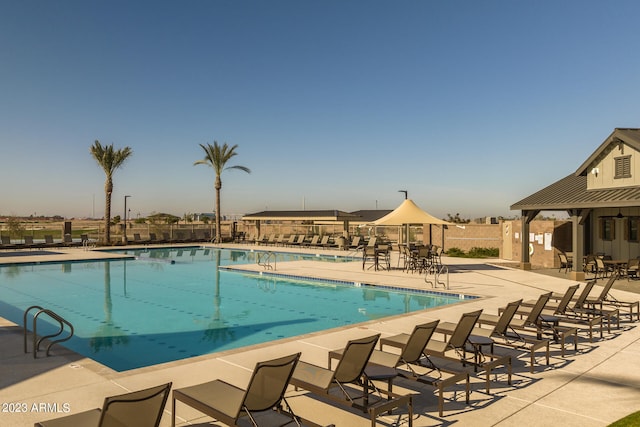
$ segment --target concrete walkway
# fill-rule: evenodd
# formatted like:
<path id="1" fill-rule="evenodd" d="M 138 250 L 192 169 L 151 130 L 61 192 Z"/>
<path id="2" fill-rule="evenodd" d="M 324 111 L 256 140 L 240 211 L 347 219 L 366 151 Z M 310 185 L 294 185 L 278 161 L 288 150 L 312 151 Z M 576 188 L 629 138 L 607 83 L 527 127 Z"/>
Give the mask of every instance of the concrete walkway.
<path id="1" fill-rule="evenodd" d="M 0 318 L 0 426 L 29 426 L 38 421 L 101 406 L 104 397 L 172 381 L 175 389 L 219 378 L 242 387 L 248 382 L 253 367 L 259 361 L 301 351 L 303 361 L 326 366 L 328 351 L 343 347 L 347 340 L 380 332 L 383 336 L 411 331 L 414 325 L 432 320 L 456 322 L 462 313 L 478 309 L 497 314 L 497 309 L 516 299 L 535 299 L 544 291 L 563 292 L 573 282 L 561 277 L 488 264 L 482 261 L 444 257 L 443 262 L 450 266 L 449 287 L 451 293 L 478 295 L 482 298 L 442 308 L 436 308 L 260 345 L 124 372 L 116 372 L 95 362 L 58 347 L 52 357 L 33 359 L 32 355 L 23 353 L 21 328 Z M 476 426 L 603 426 L 640 409 L 640 324 L 623 317 L 622 327 L 591 343 L 581 333 L 578 353 L 569 346 L 566 357 L 561 357 L 559 345 L 552 343 L 550 366 L 536 365 L 535 373 L 530 373 L 526 354 L 500 348 L 497 352 L 513 355 L 513 376 L 511 385 L 507 384 L 506 371 L 500 367 L 492 378 L 490 394 L 486 393 L 483 373 L 472 374 L 472 391 L 469 405 L 465 404 L 462 386 L 445 393 L 444 417 L 438 417 L 436 397 L 432 388 L 405 380 L 394 383 L 394 391 L 414 393 L 414 426 L 445 426 L 454 424 Z M 422 276 L 397 270 L 385 271 L 362 270 L 361 262 L 331 263 L 311 261 L 277 263 L 277 273 L 421 289 L 431 289 Z M 288 391 L 288 401 L 298 414 L 317 423 L 348 427 L 370 425 L 370 420 L 357 410 L 330 405 L 301 391 Z M 104 254 L 80 249 L 67 249 L 59 253 L 22 256 L 0 256 L 0 263 L 43 262 L 65 259 L 94 259 Z M 222 425 L 179 403 L 177 403 L 177 425 Z M 380 417 L 378 425 L 407 425 L 401 413 Z M 640 295 L 616 289 L 613 293 L 621 300 L 639 300 Z M 171 403 L 170 399 L 160 426 L 171 426 Z M 243 268 L 259 271 L 260 267 L 249 265 Z"/>

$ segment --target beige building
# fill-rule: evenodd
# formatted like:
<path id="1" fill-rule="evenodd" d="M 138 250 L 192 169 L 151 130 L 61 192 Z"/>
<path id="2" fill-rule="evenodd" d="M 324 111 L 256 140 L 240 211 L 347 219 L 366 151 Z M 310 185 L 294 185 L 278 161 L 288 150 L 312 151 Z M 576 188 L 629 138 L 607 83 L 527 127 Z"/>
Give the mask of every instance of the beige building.
<path id="1" fill-rule="evenodd" d="M 522 211 L 520 250 L 522 257 L 522 267 L 526 269 L 531 267 L 530 243 L 535 245 L 536 232 L 531 229 L 531 221 L 542 211 L 563 211 L 569 213 L 571 228 L 571 248 L 566 252 L 572 252 L 573 260 L 582 260 L 587 254 L 606 254 L 615 259 L 624 260 L 640 256 L 640 129 L 616 128 L 593 153 L 573 173 L 512 205 L 510 209 Z M 574 262 L 572 275 L 577 279 L 583 279 L 582 262 Z"/>

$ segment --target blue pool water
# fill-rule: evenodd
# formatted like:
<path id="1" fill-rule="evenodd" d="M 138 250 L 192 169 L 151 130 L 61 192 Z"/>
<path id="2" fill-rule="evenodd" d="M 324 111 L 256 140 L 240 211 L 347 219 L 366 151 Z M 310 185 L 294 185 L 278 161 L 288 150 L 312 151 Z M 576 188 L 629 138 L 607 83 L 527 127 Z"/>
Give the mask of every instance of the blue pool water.
<path id="1" fill-rule="evenodd" d="M 325 282 L 251 274 L 218 269 L 220 265 L 255 263 L 256 254 L 251 252 L 195 249 L 184 250 L 137 252 L 135 260 L 59 263 L 0 267 L 0 316 L 21 325 L 24 310 L 29 306 L 38 305 L 58 313 L 74 325 L 75 335 L 65 346 L 114 369 L 121 371 L 211 353 L 414 311 L 460 301 L 460 297 L 411 292 L 401 292 L 371 286 Z M 38 333 L 57 328 L 39 321 Z M 281 261 L 296 258 L 291 255 L 279 255 Z"/>

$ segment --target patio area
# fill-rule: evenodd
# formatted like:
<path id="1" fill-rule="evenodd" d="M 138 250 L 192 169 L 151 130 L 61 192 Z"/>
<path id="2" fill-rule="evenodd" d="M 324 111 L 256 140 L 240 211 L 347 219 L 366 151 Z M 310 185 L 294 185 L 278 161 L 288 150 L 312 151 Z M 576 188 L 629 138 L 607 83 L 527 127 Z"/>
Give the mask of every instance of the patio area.
<path id="1" fill-rule="evenodd" d="M 556 269 L 527 271 L 512 268 L 505 262 L 443 257 L 443 263 L 451 268 L 448 276 L 449 290 L 438 287 L 438 291 L 480 296 L 480 298 L 441 308 L 436 308 L 253 346 L 124 372 L 117 372 L 57 346 L 53 348 L 51 357 L 36 358 L 23 352 L 22 328 L 0 318 L 0 400 L 3 404 L 0 422 L 3 426 L 30 426 L 35 422 L 99 407 L 105 397 L 152 386 L 171 381 L 175 390 L 215 379 L 222 379 L 240 387 L 245 387 L 256 362 L 302 351 L 302 361 L 326 367 L 328 352 L 343 347 L 348 340 L 378 333 L 383 337 L 412 330 L 415 325 L 433 320 L 456 322 L 463 313 L 480 309 L 493 314 L 513 300 L 536 298 L 545 291 L 562 292 L 575 282 Z M 471 370 L 471 392 L 469 405 L 464 403 L 464 387 L 460 385 L 445 392 L 444 417 L 438 417 L 436 395 L 431 387 L 401 380 L 394 383 L 394 392 L 413 394 L 414 426 L 446 426 L 454 424 L 480 426 L 605 426 L 640 409 L 640 323 L 623 318 L 620 330 L 615 329 L 591 343 L 581 333 L 576 353 L 570 345 L 565 358 L 561 357 L 559 345 L 552 343 L 550 365 L 536 364 L 534 373 L 530 373 L 527 353 L 499 348 L 497 352 L 512 355 L 513 371 L 512 383 L 508 385 L 506 370 L 498 367 L 492 377 L 490 394 L 485 391 L 485 376 Z M 431 289 L 422 276 L 395 269 L 386 271 L 362 270 L 362 262 L 344 263 L 329 263 L 309 261 L 278 262 L 275 273 L 417 289 Z M 318 424 L 342 426 L 367 426 L 372 423 L 361 411 L 325 402 L 302 391 L 289 388 L 287 399 L 297 414 Z M 79 249 L 62 249 L 53 254 L 10 255 L 6 251 L 0 258 L 0 264 L 88 259 L 99 259 L 118 255 Z M 178 426 L 222 425 L 178 402 L 176 422 Z M 620 299 L 637 301 L 640 297 L 640 281 L 621 279 L 613 286 L 613 293 Z M 403 411 L 378 418 L 378 425 L 408 425 Z M 171 401 L 170 397 L 160 425 L 166 427 L 171 425 Z M 239 268 L 260 271 L 264 268 L 252 263 Z M 345 255 L 341 252 L 319 249 L 322 254 Z M 593 292 L 599 292 L 604 281 L 600 279 Z M 258 247 L 233 245 L 233 248 L 262 249 Z M 290 252 L 315 250 L 285 248 Z M 391 258 L 391 266 L 397 265 L 397 258 Z"/>

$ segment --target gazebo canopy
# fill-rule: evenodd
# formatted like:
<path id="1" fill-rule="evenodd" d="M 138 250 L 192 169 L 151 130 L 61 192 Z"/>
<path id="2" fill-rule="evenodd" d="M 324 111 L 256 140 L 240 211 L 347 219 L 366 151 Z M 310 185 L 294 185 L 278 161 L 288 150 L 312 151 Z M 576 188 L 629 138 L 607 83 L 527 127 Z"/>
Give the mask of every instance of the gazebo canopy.
<path id="1" fill-rule="evenodd" d="M 420 208 L 410 199 L 405 199 L 401 205 L 391 212 L 383 217 L 373 222 L 374 225 L 379 226 L 394 226 L 409 225 L 413 224 L 418 225 L 426 224 L 445 225 L 453 225 L 453 224 L 435 217 Z"/>

